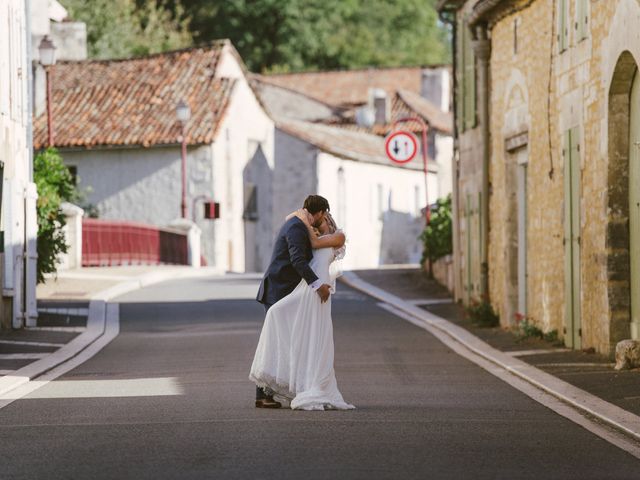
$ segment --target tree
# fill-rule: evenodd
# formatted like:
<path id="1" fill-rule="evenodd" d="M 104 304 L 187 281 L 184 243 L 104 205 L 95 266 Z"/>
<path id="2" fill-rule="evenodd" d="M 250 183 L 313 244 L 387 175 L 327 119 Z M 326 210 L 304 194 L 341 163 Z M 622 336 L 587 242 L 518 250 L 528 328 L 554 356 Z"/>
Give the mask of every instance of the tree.
<path id="1" fill-rule="evenodd" d="M 88 55 L 92 58 L 124 58 L 183 48 L 192 45 L 192 37 L 188 28 L 189 20 L 186 16 L 179 0 L 172 0 L 171 10 L 166 8 L 164 2 L 152 0 L 84 0 L 66 0 L 65 4 L 72 19 L 85 22 L 87 26 Z"/>
<path id="2" fill-rule="evenodd" d="M 59 256 L 67 252 L 68 247 L 66 243 L 63 228 L 65 224 L 65 218 L 60 208 L 62 202 L 73 200 L 77 197 L 71 174 L 68 169 L 63 163 L 62 158 L 56 149 L 49 148 L 35 155 L 34 164 L 34 180 L 38 193 L 38 198 L 36 206 L 38 227 L 37 244 L 38 261 L 37 266 L 37 277 L 40 284 L 44 279 L 44 273 L 55 273 Z"/>
<path id="3" fill-rule="evenodd" d="M 261 72 L 330 69 L 378 66 L 422 65 L 448 62 L 450 57 L 447 28 L 439 22 L 434 6 L 434 0 L 304 0 L 192 0 L 186 7 L 194 37 L 199 43 L 221 38 L 230 38 L 251 70 Z M 173 8 L 174 16 L 180 12 Z"/>

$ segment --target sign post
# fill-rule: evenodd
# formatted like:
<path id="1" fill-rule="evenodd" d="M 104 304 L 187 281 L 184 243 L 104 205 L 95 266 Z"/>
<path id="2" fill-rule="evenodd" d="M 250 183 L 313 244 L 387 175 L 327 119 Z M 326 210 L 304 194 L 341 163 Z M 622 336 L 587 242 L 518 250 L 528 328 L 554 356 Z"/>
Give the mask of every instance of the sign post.
<path id="1" fill-rule="evenodd" d="M 428 126 L 421 117 L 411 116 L 395 120 L 392 126 L 391 133 L 385 138 L 385 150 L 386 154 L 391 161 L 400 164 L 411 162 L 417 153 L 418 147 L 417 140 L 412 132 L 403 130 L 396 130 L 397 125 L 401 123 L 412 122 L 419 123 L 421 127 L 423 167 L 424 173 L 426 204 L 426 224 L 429 225 L 430 215 L 430 210 L 428 192 L 428 175 L 427 164 L 428 160 L 427 149 L 428 148 L 427 137 Z"/>

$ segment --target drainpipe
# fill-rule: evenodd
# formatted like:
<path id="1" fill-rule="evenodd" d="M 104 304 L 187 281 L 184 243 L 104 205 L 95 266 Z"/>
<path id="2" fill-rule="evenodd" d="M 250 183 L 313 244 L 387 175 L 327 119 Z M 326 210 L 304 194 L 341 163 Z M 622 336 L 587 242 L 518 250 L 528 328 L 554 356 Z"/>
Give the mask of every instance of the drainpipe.
<path id="1" fill-rule="evenodd" d="M 460 293 L 462 289 L 460 274 L 459 240 L 459 187 L 458 183 L 459 179 L 459 146 L 458 118 L 453 121 L 453 149 L 452 162 L 453 166 L 452 197 L 452 241 L 454 280 L 454 300 L 457 302 L 461 297 Z M 452 110 L 454 114 L 454 118 L 457 111 L 457 94 L 458 89 L 457 80 L 457 33 L 456 10 L 442 10 L 439 13 L 439 17 L 442 22 L 451 25 L 452 33 L 452 67 L 451 80 Z"/>
<path id="2" fill-rule="evenodd" d="M 481 275 L 480 292 L 483 299 L 488 300 L 488 251 L 489 229 L 489 174 L 490 152 L 489 105 L 489 63 L 491 48 L 490 42 L 487 36 L 487 28 L 485 24 L 478 24 L 475 28 L 473 46 L 474 53 L 477 61 L 478 86 L 478 114 L 482 139 L 482 181 L 481 216 L 482 220 L 481 231 Z"/>

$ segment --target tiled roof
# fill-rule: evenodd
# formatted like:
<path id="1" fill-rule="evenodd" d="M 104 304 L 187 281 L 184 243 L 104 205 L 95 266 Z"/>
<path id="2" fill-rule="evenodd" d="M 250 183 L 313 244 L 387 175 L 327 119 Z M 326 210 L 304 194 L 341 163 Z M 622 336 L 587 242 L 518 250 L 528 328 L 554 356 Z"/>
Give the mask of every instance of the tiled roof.
<path id="1" fill-rule="evenodd" d="M 249 74 L 250 83 L 258 96 L 261 100 L 265 108 L 272 117 L 285 117 L 308 121 L 315 121 L 332 122 L 340 120 L 340 116 L 336 108 L 324 102 L 312 98 L 305 94 L 292 89 L 273 84 L 265 80 L 264 75 L 253 74 Z"/>
<path id="2" fill-rule="evenodd" d="M 447 135 L 452 135 L 452 125 L 453 119 L 451 113 L 442 111 L 428 100 L 412 92 L 402 90 L 395 95 L 392 102 L 390 116 L 390 122 L 384 125 L 378 124 L 369 128 L 358 126 L 355 122 L 354 116 L 355 110 L 338 120 L 333 121 L 329 120 L 324 122 L 330 124 L 355 131 L 377 135 L 384 136 L 390 133 L 393 128 L 393 122 L 405 117 L 417 116 L 421 118 L 428 124 L 429 128 Z M 421 132 L 422 127 L 420 123 L 416 121 L 409 121 L 398 124 L 398 128 L 409 130 L 415 133 Z"/>
<path id="3" fill-rule="evenodd" d="M 384 154 L 384 139 L 379 136 L 327 125 L 287 119 L 283 119 L 276 122 L 277 127 L 284 132 L 294 136 L 316 146 L 321 150 L 339 157 L 359 161 L 415 170 L 422 170 L 422 163 L 415 161 L 403 165 L 393 164 Z"/>
<path id="4" fill-rule="evenodd" d="M 56 147 L 82 147 L 139 145 L 146 146 L 179 143 L 180 126 L 176 119 L 175 107 L 183 99 L 190 105 L 192 113 L 187 128 L 187 143 L 192 144 L 212 143 L 228 103 L 235 81 L 215 77 L 216 68 L 224 42 L 219 42 L 211 46 L 194 48 L 127 60 L 64 62 L 56 64 L 53 70 L 53 121 Z M 47 111 L 34 120 L 34 148 L 47 146 Z"/>
<path id="5" fill-rule="evenodd" d="M 429 125 L 432 128 L 446 134 L 452 134 L 453 124 L 453 118 L 451 112 L 445 112 L 428 100 L 420 95 L 408 90 L 399 90 L 394 102 L 392 109 L 393 118 L 396 119 L 403 115 L 411 115 L 416 114 L 423 118 Z"/>
<path id="6" fill-rule="evenodd" d="M 265 81 L 303 93 L 312 98 L 336 106 L 346 106 L 362 104 L 368 102 L 369 88 L 379 88 L 385 90 L 390 97 L 400 89 L 412 91 L 419 94 L 421 90 L 421 80 L 423 67 L 400 67 L 398 68 L 375 68 L 352 70 L 279 74 L 264 76 Z"/>

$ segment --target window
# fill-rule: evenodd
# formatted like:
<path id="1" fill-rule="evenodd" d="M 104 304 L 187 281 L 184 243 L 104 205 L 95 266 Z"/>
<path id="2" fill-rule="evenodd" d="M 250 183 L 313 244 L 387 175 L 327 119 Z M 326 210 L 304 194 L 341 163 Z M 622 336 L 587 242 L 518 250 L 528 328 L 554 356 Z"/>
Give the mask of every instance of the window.
<path id="1" fill-rule="evenodd" d="M 578 42 L 587 38 L 588 34 L 588 0 L 576 0 L 576 20 L 575 24 L 576 34 L 576 39 Z"/>
<path id="2" fill-rule="evenodd" d="M 78 183 L 77 172 L 77 166 L 68 166 L 68 169 L 70 174 L 72 178 L 73 185 L 77 187 Z"/>
<path id="3" fill-rule="evenodd" d="M 243 219 L 251 221 L 256 221 L 259 217 L 258 213 L 257 190 L 257 186 L 252 183 L 246 183 L 244 191 L 244 206 Z"/>
<path id="4" fill-rule="evenodd" d="M 458 89 L 459 93 L 457 107 L 458 129 L 462 131 L 476 127 L 476 89 L 475 66 L 475 56 L 473 51 L 471 33 L 465 20 L 459 28 L 458 47 Z"/>
<path id="5" fill-rule="evenodd" d="M 382 218 L 384 211 L 384 198 L 383 185 L 378 183 L 377 188 L 377 211 L 378 219 L 382 219 Z"/>

